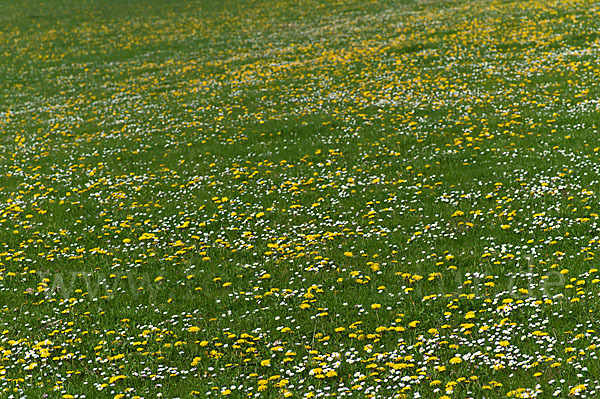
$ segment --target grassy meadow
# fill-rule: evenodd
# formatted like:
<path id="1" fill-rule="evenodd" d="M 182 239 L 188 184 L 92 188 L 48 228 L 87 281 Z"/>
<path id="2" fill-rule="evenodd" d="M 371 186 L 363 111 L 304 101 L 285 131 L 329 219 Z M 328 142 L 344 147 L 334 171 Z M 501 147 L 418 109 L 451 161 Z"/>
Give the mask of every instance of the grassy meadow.
<path id="1" fill-rule="evenodd" d="M 600 398 L 600 139 L 600 3 L 589 0 L 380 0 L 226 0 L 220 1 L 0 0 L 0 398 L 324 398 Z"/>

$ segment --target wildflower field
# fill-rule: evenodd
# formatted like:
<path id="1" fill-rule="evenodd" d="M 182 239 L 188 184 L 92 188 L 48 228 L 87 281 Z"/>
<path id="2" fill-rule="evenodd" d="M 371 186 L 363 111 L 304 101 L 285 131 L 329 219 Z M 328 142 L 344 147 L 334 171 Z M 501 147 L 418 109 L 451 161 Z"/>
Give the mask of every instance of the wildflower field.
<path id="1" fill-rule="evenodd" d="M 0 398 L 123 398 L 252 397 L 461 398 L 600 397 L 600 190 L 600 87 L 600 3 L 589 0 L 504 1 L 444 0 L 312 0 L 132 1 L 0 0 Z"/>

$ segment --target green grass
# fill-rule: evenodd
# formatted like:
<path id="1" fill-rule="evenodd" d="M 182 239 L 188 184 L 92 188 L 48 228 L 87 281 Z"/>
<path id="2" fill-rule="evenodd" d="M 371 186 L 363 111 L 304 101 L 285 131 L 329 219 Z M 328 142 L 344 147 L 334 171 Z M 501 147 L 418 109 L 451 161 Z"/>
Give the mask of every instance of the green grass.
<path id="1" fill-rule="evenodd" d="M 0 397 L 61 398 L 306 397 L 410 398 L 597 397 L 600 387 L 597 363 L 599 275 L 598 139 L 598 7 L 593 1 L 274 1 L 29 1 L 16 3 L 0 0 L 0 255 Z"/>

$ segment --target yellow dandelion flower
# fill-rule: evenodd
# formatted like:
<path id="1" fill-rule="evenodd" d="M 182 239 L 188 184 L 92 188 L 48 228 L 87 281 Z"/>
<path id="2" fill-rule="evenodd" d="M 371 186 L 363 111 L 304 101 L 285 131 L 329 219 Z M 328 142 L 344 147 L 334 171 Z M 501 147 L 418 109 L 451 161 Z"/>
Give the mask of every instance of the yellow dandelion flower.
<path id="1" fill-rule="evenodd" d="M 463 361 L 460 357 L 456 356 L 451 359 L 450 358 L 450 363 L 453 364 L 459 364 Z"/>

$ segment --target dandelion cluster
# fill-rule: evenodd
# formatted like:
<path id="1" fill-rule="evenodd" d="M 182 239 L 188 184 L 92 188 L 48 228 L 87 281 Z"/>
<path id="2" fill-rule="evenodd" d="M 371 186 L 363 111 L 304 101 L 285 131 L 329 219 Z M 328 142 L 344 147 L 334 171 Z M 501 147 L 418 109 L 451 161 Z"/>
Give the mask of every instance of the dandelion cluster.
<path id="1" fill-rule="evenodd" d="M 425 2 L 293 0 L 166 2 L 52 2 L 52 6 L 34 0 L 5 5 L 0 43 L 0 385 L 1 397 L 111 398 L 250 397 L 480 398 L 599 397 L 598 351 L 600 326 L 595 315 L 600 294 L 600 216 L 599 203 L 600 145 L 596 144 L 599 102 L 600 5 L 590 0 Z"/>

